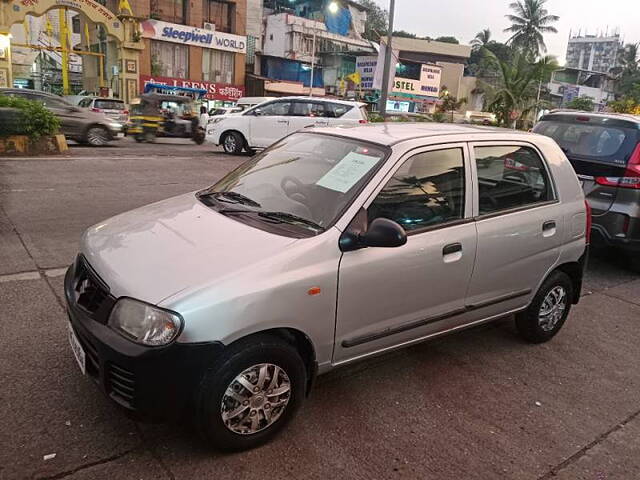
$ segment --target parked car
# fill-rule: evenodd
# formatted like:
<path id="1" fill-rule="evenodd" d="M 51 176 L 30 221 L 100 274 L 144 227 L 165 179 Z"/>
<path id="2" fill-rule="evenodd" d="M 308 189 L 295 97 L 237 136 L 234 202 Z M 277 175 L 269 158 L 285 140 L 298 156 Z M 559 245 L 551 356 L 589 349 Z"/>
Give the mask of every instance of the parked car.
<path id="1" fill-rule="evenodd" d="M 368 357 L 514 314 L 519 332 L 530 342 L 546 342 L 557 334 L 580 295 L 587 244 L 588 220 L 584 195 L 571 165 L 555 142 L 543 136 L 480 127 L 434 124 L 385 124 L 344 128 L 313 128 L 288 136 L 228 174 L 213 186 L 122 214 L 88 229 L 82 237 L 80 254 L 65 276 L 70 341 L 80 368 L 114 401 L 127 410 L 155 418 L 174 417 L 188 410 L 205 439 L 221 449 L 251 448 L 271 438 L 289 421 L 307 394 L 316 375 Z M 508 166 L 526 165 L 526 175 L 516 179 Z M 491 157 L 489 168 L 478 169 L 478 161 Z"/>
<path id="2" fill-rule="evenodd" d="M 278 98 L 276 97 L 242 97 L 236 102 L 236 106 L 241 108 L 243 111 L 265 102 L 275 100 Z"/>
<path id="3" fill-rule="evenodd" d="M 104 146 L 110 141 L 124 137 L 124 126 L 103 114 L 89 111 L 77 106 L 72 105 L 59 96 L 40 91 L 25 89 L 0 88 L 0 95 L 13 96 L 41 102 L 44 106 L 58 117 L 60 121 L 62 133 L 69 139 L 94 146 Z"/>
<path id="4" fill-rule="evenodd" d="M 95 97 L 85 97 L 79 101 L 78 105 L 79 107 L 86 108 L 97 113 L 102 113 L 113 120 L 123 125 L 127 124 L 129 120 L 129 112 L 127 107 L 123 100 L 113 98 Z"/>
<path id="5" fill-rule="evenodd" d="M 300 129 L 312 126 L 322 126 L 351 125 L 361 123 L 367 123 L 367 114 L 363 103 L 303 97 L 285 97 L 260 104 L 240 114 L 218 116 L 210 120 L 207 130 L 207 141 L 216 145 L 222 145 L 226 153 L 239 154 L 244 150 L 251 152 L 255 149 L 265 148 L 287 135 Z"/>
<path id="6" fill-rule="evenodd" d="M 593 221 L 592 225 L 594 244 L 618 249 L 628 256 L 630 266 L 640 272 L 640 117 L 628 115 L 587 113 L 572 111 L 562 111 L 545 115 L 534 128 L 535 132 L 551 137 L 560 145 L 577 173 L 592 209 Z"/>

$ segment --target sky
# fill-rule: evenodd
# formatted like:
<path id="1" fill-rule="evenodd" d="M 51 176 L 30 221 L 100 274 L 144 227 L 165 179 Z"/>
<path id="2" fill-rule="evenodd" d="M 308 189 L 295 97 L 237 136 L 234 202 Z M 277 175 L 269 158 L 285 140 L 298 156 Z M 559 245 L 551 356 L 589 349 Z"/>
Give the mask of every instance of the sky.
<path id="1" fill-rule="evenodd" d="M 510 12 L 508 6 L 511 0 L 396 0 L 396 11 L 394 25 L 394 30 L 405 30 L 419 35 L 434 38 L 441 36 L 454 36 L 462 43 L 468 44 L 480 30 L 490 28 L 494 40 L 506 41 L 510 36 L 502 31 L 511 24 L 504 16 Z M 545 41 L 549 53 L 557 56 L 561 64 L 564 63 L 567 44 L 570 31 L 576 32 L 580 29 L 592 34 L 606 31 L 608 25 L 609 33 L 618 28 L 626 43 L 640 43 L 640 0 L 547 0 L 546 7 L 550 14 L 559 15 L 560 19 L 555 26 L 558 30 L 558 34 L 546 34 Z M 389 0 L 374 0 L 388 10 Z"/>

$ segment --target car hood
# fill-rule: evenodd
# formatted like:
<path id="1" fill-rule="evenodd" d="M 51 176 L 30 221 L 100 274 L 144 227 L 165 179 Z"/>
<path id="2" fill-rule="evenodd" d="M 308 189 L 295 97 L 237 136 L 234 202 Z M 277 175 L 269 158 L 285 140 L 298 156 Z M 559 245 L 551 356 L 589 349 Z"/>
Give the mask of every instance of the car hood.
<path id="1" fill-rule="evenodd" d="M 266 232 L 229 218 L 200 203 L 193 192 L 137 209 L 114 217 L 89 228 L 83 236 L 81 250 L 95 271 L 109 287 L 114 297 L 129 296 L 157 305 L 163 300 L 186 289 L 198 286 L 214 278 L 225 276 L 278 253 L 295 239 Z"/>

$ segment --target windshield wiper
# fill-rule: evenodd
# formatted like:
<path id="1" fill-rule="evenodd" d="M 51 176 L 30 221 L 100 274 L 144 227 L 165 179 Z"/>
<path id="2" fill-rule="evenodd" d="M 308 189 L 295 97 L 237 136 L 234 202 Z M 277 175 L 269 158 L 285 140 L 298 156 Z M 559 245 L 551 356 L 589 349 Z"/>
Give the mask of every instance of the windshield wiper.
<path id="1" fill-rule="evenodd" d="M 260 207 L 261 204 L 250 198 L 240 193 L 231 191 L 225 192 L 222 191 L 218 192 L 213 192 L 203 193 L 199 195 L 200 197 L 209 196 L 213 197 L 220 202 L 246 205 L 254 207 Z"/>
<path id="2" fill-rule="evenodd" d="M 263 218 L 283 223 L 297 224 L 301 224 L 310 227 L 315 230 L 320 232 L 325 231 L 325 228 L 313 221 L 290 213 L 285 212 L 271 211 L 261 211 L 256 214 Z"/>

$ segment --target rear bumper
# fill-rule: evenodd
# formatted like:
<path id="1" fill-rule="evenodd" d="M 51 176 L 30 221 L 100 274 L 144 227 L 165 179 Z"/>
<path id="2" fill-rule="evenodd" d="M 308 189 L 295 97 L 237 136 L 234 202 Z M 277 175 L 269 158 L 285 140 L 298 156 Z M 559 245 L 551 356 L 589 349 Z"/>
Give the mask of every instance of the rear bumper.
<path id="1" fill-rule="evenodd" d="M 612 211 L 592 217 L 592 229 L 591 244 L 595 247 L 613 247 L 632 252 L 640 252 L 640 218 L 631 217 L 625 214 Z"/>
<path id="2" fill-rule="evenodd" d="M 85 351 L 87 376 L 93 381 L 106 396 L 138 418 L 150 420 L 166 420 L 179 418 L 192 398 L 193 394 L 203 375 L 223 349 L 223 344 L 219 342 L 210 342 L 199 344 L 187 344 L 173 343 L 165 347 L 149 347 L 132 342 L 114 331 L 104 323 L 95 319 L 75 302 L 76 294 L 74 288 L 74 270 L 77 262 L 69 268 L 65 277 L 65 295 L 70 323 L 80 343 Z"/>

